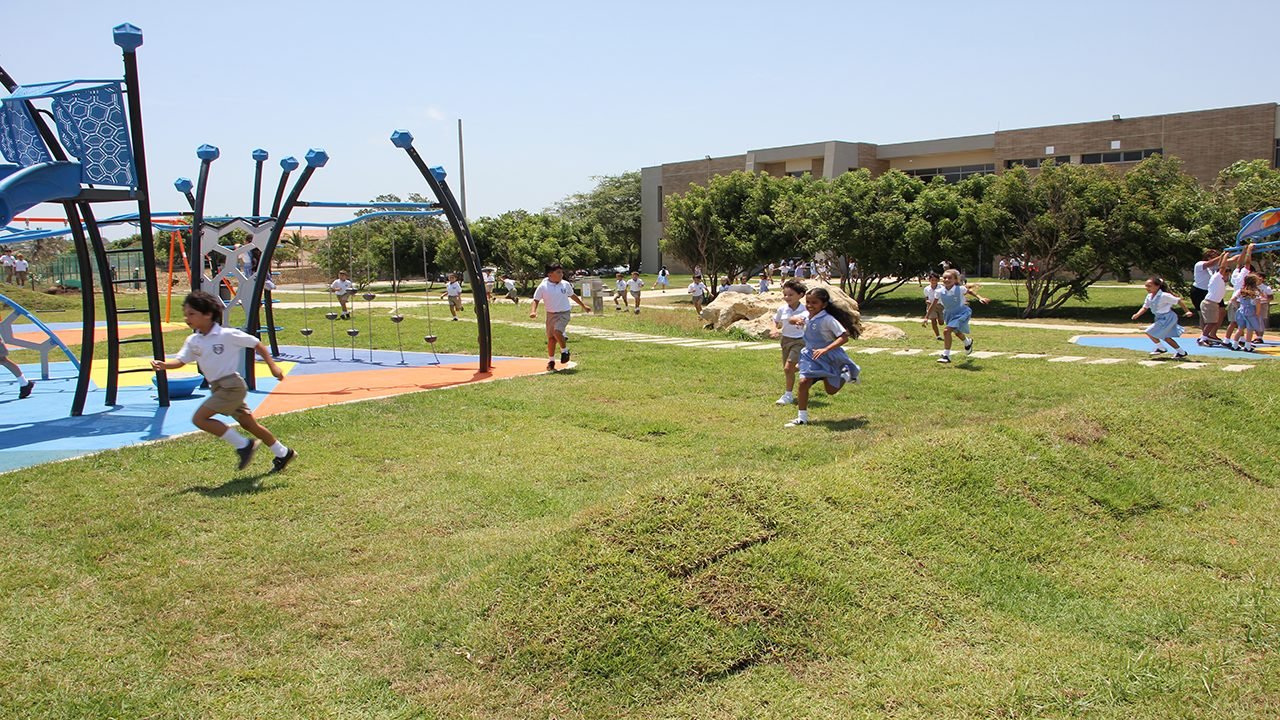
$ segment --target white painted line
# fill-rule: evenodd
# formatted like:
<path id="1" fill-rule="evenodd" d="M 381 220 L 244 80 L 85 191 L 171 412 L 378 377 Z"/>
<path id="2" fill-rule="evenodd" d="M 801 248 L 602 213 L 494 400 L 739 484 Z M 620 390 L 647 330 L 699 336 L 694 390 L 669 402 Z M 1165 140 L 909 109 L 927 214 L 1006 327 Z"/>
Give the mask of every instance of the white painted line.
<path id="1" fill-rule="evenodd" d="M 1015 354 L 1011 356 L 1014 359 L 1039 359 L 1049 357 L 1045 354 L 1021 353 L 1019 354 Z"/>
<path id="2" fill-rule="evenodd" d="M 1196 370 L 1207 366 L 1209 364 L 1205 363 L 1190 362 L 1188 363 L 1184 363 L 1177 366 L 1179 369 L 1186 370 Z"/>
<path id="3" fill-rule="evenodd" d="M 905 349 L 892 352 L 893 355 L 906 356 L 916 355 L 921 353 L 924 351 L 921 349 Z"/>
<path id="4" fill-rule="evenodd" d="M 709 349 L 734 349 L 738 346 L 738 342 L 719 342 L 715 343 L 702 345 L 702 347 Z"/>
<path id="5" fill-rule="evenodd" d="M 759 343 L 743 347 L 742 349 L 749 350 L 764 350 L 771 349 L 776 350 L 780 349 L 780 345 L 771 343 Z"/>
<path id="6" fill-rule="evenodd" d="M 1121 363 L 1125 362 L 1125 359 L 1117 358 L 1101 358 L 1086 362 L 1087 365 L 1108 365 Z"/>
<path id="7" fill-rule="evenodd" d="M 997 357 L 1007 354 L 1003 352 L 985 351 L 976 351 L 971 353 L 971 357 L 979 359 L 985 359 Z"/>
<path id="8" fill-rule="evenodd" d="M 1069 363 L 1087 359 L 1083 356 L 1060 356 L 1058 357 L 1049 358 L 1048 362 L 1055 363 Z"/>
<path id="9" fill-rule="evenodd" d="M 1233 372 L 1243 372 L 1252 368 L 1256 366 L 1250 365 L 1228 365 L 1222 367 L 1222 371 Z"/>

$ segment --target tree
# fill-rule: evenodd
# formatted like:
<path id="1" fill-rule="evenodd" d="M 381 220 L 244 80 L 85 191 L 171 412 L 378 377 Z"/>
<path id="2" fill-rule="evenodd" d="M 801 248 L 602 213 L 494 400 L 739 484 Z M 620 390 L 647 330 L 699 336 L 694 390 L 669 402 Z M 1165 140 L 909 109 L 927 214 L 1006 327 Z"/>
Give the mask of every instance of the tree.
<path id="1" fill-rule="evenodd" d="M 557 214 L 545 213 L 532 214 L 522 209 L 505 213 L 497 217 L 484 217 L 471 224 L 472 234 L 491 248 L 491 260 L 509 273 L 527 289 L 531 282 L 543 276 L 546 266 L 557 262 L 570 269 L 591 267 L 598 262 L 597 248 L 605 241 L 601 226 L 571 222 Z M 452 257 L 457 258 L 456 248 Z"/>
<path id="2" fill-rule="evenodd" d="M 640 262 L 641 222 L 641 176 L 637 170 L 614 176 L 598 176 L 593 178 L 597 185 L 589 192 L 571 195 L 556 205 L 556 212 L 575 226 L 600 227 L 602 241 L 596 252 L 600 261 L 609 264 L 624 264 L 636 269 Z"/>
<path id="3" fill-rule="evenodd" d="M 1210 247 L 1222 247 L 1233 244 L 1240 222 L 1245 216 L 1254 212 L 1280 206 L 1280 170 L 1273 169 L 1268 161 L 1259 159 L 1234 163 L 1221 171 L 1213 187 L 1213 197 L 1216 214 L 1214 221 L 1215 237 L 1206 238 Z"/>

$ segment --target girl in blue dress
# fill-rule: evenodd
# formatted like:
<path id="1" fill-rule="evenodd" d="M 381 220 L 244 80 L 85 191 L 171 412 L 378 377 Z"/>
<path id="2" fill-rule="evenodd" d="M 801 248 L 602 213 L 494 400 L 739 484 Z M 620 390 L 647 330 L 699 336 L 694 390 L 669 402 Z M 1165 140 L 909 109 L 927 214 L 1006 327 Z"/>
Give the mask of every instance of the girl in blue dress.
<path id="1" fill-rule="evenodd" d="M 852 316 L 841 308 L 831 304 L 829 292 L 824 288 L 819 287 L 808 290 L 804 297 L 809 318 L 792 318 L 789 322 L 797 325 L 804 324 L 804 346 L 799 360 L 798 417 L 784 426 L 793 427 L 807 425 L 809 421 L 807 408 L 810 388 L 817 380 L 822 380 L 828 395 L 834 395 L 848 382 L 858 383 L 860 367 L 851 360 L 842 347 L 851 337 L 857 337 L 859 332 Z"/>
<path id="2" fill-rule="evenodd" d="M 1168 292 L 1165 282 L 1159 276 L 1152 276 L 1146 281 L 1145 286 L 1149 294 L 1140 309 L 1132 317 L 1133 321 L 1138 319 L 1149 309 L 1153 312 L 1154 322 L 1143 331 L 1157 345 L 1150 355 L 1159 356 L 1167 352 L 1161 345 L 1162 340 L 1175 350 L 1175 359 L 1187 358 L 1187 352 L 1180 347 L 1174 338 L 1182 336 L 1183 328 L 1179 326 L 1177 317 L 1173 310 L 1175 305 L 1181 308 L 1189 318 L 1194 314 L 1185 306 L 1183 299 Z"/>
<path id="3" fill-rule="evenodd" d="M 1264 327 L 1262 308 L 1263 296 L 1260 289 L 1261 279 L 1256 273 L 1246 276 L 1237 299 L 1239 306 L 1235 319 L 1237 329 L 1234 336 L 1230 340 L 1230 346 L 1235 349 L 1251 352 L 1256 351 L 1255 340 L 1260 341 Z"/>
<path id="4" fill-rule="evenodd" d="M 935 292 L 935 296 L 926 311 L 926 317 L 938 305 L 942 306 L 945 325 L 944 332 L 944 350 L 937 362 L 948 365 L 951 361 L 950 353 L 954 336 L 959 337 L 963 343 L 966 354 L 972 353 L 973 339 L 970 335 L 969 322 L 973 312 L 965 302 L 966 295 L 972 295 L 984 304 L 989 303 L 988 299 L 981 296 L 967 286 L 960 284 L 959 271 L 953 268 L 945 271 L 942 276 L 943 288 Z"/>

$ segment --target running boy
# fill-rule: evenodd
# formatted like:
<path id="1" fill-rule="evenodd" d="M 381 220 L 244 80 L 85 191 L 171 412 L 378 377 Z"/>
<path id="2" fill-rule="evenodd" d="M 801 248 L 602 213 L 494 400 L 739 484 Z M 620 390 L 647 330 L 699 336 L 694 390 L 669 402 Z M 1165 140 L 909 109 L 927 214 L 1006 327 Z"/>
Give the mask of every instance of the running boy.
<path id="1" fill-rule="evenodd" d="M 634 313 L 639 315 L 640 309 L 641 291 L 645 283 L 641 278 L 638 271 L 631 272 L 631 279 L 627 281 L 626 288 L 634 301 Z"/>
<path id="2" fill-rule="evenodd" d="M 449 273 L 445 293 L 440 297 L 448 299 L 449 307 L 452 317 L 452 321 L 459 321 L 458 313 L 462 308 L 462 291 L 459 274 L 453 273 Z"/>
<path id="3" fill-rule="evenodd" d="M 621 272 L 617 272 L 615 280 L 615 290 L 613 299 L 615 303 L 615 311 L 621 311 L 625 307 L 630 310 L 629 302 L 627 298 L 627 282 Z"/>
<path id="4" fill-rule="evenodd" d="M 350 318 L 350 312 L 348 308 L 348 301 L 354 294 L 355 286 L 349 279 L 349 274 L 345 269 L 338 272 L 338 278 L 333 281 L 330 286 L 329 291 L 335 294 L 341 307 L 340 319 L 346 319 Z"/>
<path id="5" fill-rule="evenodd" d="M 926 305 L 924 320 L 931 322 L 932 330 L 936 340 L 944 340 L 939 331 L 939 322 L 943 322 L 942 306 L 939 300 L 938 294 L 941 289 L 939 285 L 939 277 L 937 273 L 930 272 L 927 277 L 928 285 L 923 288 L 923 294 Z"/>
<path id="6" fill-rule="evenodd" d="M 561 264 L 555 263 L 546 268 L 546 276 L 534 292 L 530 318 L 536 318 L 539 302 L 546 302 L 546 319 L 547 351 L 548 355 L 547 370 L 555 371 L 554 353 L 557 345 L 561 348 L 560 364 L 567 364 L 571 358 L 565 333 L 571 316 L 572 303 L 575 302 L 589 313 L 590 309 L 574 291 L 572 284 L 564 280 L 564 271 Z"/>
<path id="7" fill-rule="evenodd" d="M 803 322 L 792 322 L 793 319 L 806 320 L 809 312 L 802 302 L 806 291 L 806 287 L 795 279 L 783 281 L 782 294 L 785 303 L 774 313 L 773 320 L 776 328 L 781 329 L 780 340 L 785 381 L 785 391 L 775 404 L 782 406 L 796 402 L 793 392 L 801 352 L 805 346 Z"/>
<path id="8" fill-rule="evenodd" d="M 30 396 L 34 388 L 34 381 L 27 379 L 20 367 L 8 358 L 8 347 L 0 340 L 0 365 L 9 370 L 15 377 L 19 384 L 19 391 L 18 395 L 19 399 L 24 399 Z"/>
<path id="9" fill-rule="evenodd" d="M 177 369 L 195 360 L 199 371 L 209 383 L 211 394 L 195 412 L 193 422 L 198 428 L 225 441 L 235 449 L 239 457 L 238 469 L 243 470 L 249 465 L 258 447 L 258 442 L 245 437 L 212 416 L 219 414 L 230 415 L 243 428 L 269 447 L 274 456 L 271 473 L 283 471 L 296 456 L 296 452 L 286 446 L 256 421 L 245 402 L 247 387 L 238 371 L 243 349 L 251 348 L 261 357 L 277 381 L 285 376 L 264 345 L 256 338 L 236 329 L 222 327 L 217 320 L 223 311 L 223 304 L 219 299 L 203 291 L 194 291 L 185 298 L 183 305 L 184 320 L 193 331 L 173 360 L 151 360 L 151 366 L 156 371 Z"/>
<path id="10" fill-rule="evenodd" d="M 693 277 L 693 281 L 688 287 L 687 291 L 691 296 L 694 307 L 696 313 L 700 315 L 702 310 L 704 299 L 708 292 L 708 288 L 702 281 L 702 276 L 696 273 Z"/>
<path id="11" fill-rule="evenodd" d="M 506 291 L 506 298 L 510 300 L 515 304 L 519 303 L 518 295 L 515 282 L 509 274 L 504 273 L 502 277 L 504 286 Z"/>

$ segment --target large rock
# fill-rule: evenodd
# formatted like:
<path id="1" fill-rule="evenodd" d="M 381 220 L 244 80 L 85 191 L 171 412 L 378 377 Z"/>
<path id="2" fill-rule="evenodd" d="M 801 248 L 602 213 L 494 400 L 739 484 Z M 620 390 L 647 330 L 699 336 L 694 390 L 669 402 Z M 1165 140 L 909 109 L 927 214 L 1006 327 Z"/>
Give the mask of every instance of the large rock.
<path id="1" fill-rule="evenodd" d="M 702 318 L 716 330 L 738 329 L 752 337 L 767 338 L 776 338 L 779 334 L 772 322 L 772 315 L 784 301 L 780 292 L 772 292 L 764 294 L 751 294 L 732 292 L 723 292 L 702 309 Z M 857 303 L 837 286 L 817 280 L 806 280 L 805 284 L 807 288 L 820 287 L 827 289 L 833 304 L 846 310 L 850 313 L 860 331 L 865 331 Z"/>

